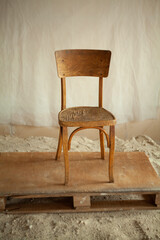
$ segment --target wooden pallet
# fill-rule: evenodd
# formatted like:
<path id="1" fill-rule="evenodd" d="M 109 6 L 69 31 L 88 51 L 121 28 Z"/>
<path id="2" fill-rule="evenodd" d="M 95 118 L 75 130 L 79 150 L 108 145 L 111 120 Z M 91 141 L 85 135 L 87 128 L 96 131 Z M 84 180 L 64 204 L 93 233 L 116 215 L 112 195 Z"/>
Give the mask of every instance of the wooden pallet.
<path id="1" fill-rule="evenodd" d="M 0 212 L 5 213 L 29 213 L 52 212 L 78 212 L 128 210 L 139 209 L 160 209 L 160 179 L 151 165 L 147 156 L 143 153 L 138 152 L 124 153 L 115 153 L 114 173 L 115 179 L 114 183 L 108 183 L 107 168 L 108 158 L 108 154 L 106 154 L 105 160 L 100 159 L 100 153 L 69 153 L 70 163 L 70 184 L 67 186 L 64 185 L 64 170 L 63 155 L 59 161 L 55 161 L 55 153 L 0 153 Z"/>

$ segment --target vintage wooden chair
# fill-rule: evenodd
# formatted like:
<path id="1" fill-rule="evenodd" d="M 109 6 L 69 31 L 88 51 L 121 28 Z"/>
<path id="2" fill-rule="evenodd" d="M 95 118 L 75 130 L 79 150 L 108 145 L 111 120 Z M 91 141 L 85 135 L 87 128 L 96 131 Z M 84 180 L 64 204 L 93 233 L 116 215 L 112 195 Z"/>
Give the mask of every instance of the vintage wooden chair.
<path id="1" fill-rule="evenodd" d="M 106 136 L 107 144 L 109 148 L 109 182 L 113 182 L 113 162 L 114 158 L 115 136 L 115 126 L 116 120 L 112 113 L 106 110 L 102 107 L 103 91 L 103 78 L 108 76 L 111 55 L 111 51 L 99 50 L 63 50 L 55 52 L 58 76 L 61 78 L 61 110 L 58 116 L 60 128 L 58 148 L 57 147 L 56 159 L 58 160 L 60 157 L 63 144 L 63 150 L 65 165 L 65 184 L 68 184 L 69 180 L 69 166 L 68 151 L 70 148 L 72 138 L 74 134 L 80 130 L 90 128 L 94 128 L 99 130 L 100 137 L 101 157 L 103 159 L 105 158 L 104 135 Z M 66 108 L 66 77 L 75 77 L 78 76 L 84 76 L 99 77 L 99 107 L 80 107 Z M 68 131 L 67 127 L 79 127 L 72 132 L 68 141 Z M 106 132 L 102 126 L 110 126 L 109 136 Z"/>

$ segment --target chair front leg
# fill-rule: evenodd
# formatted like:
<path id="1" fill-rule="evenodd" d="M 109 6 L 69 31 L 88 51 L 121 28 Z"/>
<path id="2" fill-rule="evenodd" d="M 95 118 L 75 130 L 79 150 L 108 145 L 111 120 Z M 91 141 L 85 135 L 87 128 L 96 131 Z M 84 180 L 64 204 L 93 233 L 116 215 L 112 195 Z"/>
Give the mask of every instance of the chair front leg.
<path id="1" fill-rule="evenodd" d="M 104 140 L 104 135 L 102 131 L 100 130 L 99 129 L 100 143 L 101 155 L 101 159 L 105 159 L 105 153 Z M 103 128 L 102 126 L 101 128 Z"/>
<path id="2" fill-rule="evenodd" d="M 112 183 L 114 182 L 113 171 L 114 154 L 115 146 L 115 126 L 113 125 L 114 126 L 110 126 L 110 142 L 109 157 L 109 182 Z"/>
<path id="3" fill-rule="evenodd" d="M 62 134 L 63 147 L 63 151 L 65 166 L 65 185 L 67 185 L 69 181 L 69 165 L 68 150 L 68 134 L 67 127 L 63 127 Z"/>
<path id="4" fill-rule="evenodd" d="M 59 160 L 60 158 L 61 153 L 62 149 L 62 133 L 63 129 L 60 125 L 59 136 L 59 138 L 57 150 L 56 155 L 56 160 Z"/>

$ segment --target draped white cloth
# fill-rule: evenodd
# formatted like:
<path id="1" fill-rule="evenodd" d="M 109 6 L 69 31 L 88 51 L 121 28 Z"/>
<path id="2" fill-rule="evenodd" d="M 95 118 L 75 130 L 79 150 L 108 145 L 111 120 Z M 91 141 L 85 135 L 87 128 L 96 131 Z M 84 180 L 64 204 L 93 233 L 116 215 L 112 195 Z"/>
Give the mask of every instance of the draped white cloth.
<path id="1" fill-rule="evenodd" d="M 0 124 L 22 124 L 38 126 L 57 126 L 57 115 L 60 109 L 60 80 L 57 76 L 54 51 L 61 49 L 108 49 L 112 51 L 112 57 L 109 77 L 104 80 L 104 107 L 114 113 L 118 120 L 118 123 L 148 119 L 149 118 L 156 118 L 157 109 L 160 104 L 160 0 L 0 0 Z M 71 78 L 67 80 L 67 106 L 97 105 L 98 101 L 98 83 L 97 79 L 89 78 L 79 79 Z"/>

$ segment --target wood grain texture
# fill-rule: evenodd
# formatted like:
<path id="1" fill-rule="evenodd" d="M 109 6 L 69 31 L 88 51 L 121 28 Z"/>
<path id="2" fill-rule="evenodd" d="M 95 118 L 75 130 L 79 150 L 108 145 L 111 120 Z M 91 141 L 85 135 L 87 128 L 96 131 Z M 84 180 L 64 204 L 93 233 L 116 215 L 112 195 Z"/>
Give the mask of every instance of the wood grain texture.
<path id="1" fill-rule="evenodd" d="M 97 77 L 101 76 L 102 77 L 106 77 L 108 76 L 110 61 L 111 55 L 111 51 L 101 50 L 84 50 L 80 49 L 82 50 L 64 50 L 56 51 L 55 53 L 57 66 L 58 76 L 61 78 L 75 76 L 93 76 Z"/>

